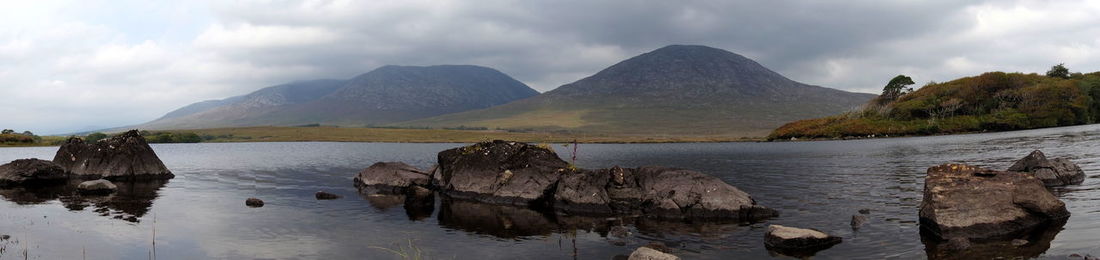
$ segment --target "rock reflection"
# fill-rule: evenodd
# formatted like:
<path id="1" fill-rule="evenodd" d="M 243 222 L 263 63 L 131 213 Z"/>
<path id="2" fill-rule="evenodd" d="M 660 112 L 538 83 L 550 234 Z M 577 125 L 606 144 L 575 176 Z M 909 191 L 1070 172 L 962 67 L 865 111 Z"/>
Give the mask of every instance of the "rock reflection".
<path id="1" fill-rule="evenodd" d="M 0 189 L 0 198 L 21 205 L 31 205 L 48 203 L 54 200 L 60 201 L 65 208 L 75 211 L 83 211 L 91 207 L 92 211 L 102 216 L 136 223 L 140 222 L 140 218 L 148 213 L 158 195 L 159 190 L 167 184 L 168 180 L 149 180 L 143 181 L 115 182 L 119 189 L 113 194 L 101 196 L 87 195 L 82 195 L 76 192 L 76 187 L 80 181 L 73 181 L 56 185 L 21 187 L 16 187 L 8 189 Z"/>
<path id="2" fill-rule="evenodd" d="M 941 241 L 933 235 L 921 230 L 921 240 L 925 245 L 926 253 L 929 259 L 1028 259 L 1035 258 L 1045 253 L 1051 247 L 1051 242 L 1063 228 L 1067 220 L 1063 220 L 1039 227 L 1035 230 L 1018 238 L 1020 240 L 1026 240 L 1028 244 L 1014 245 L 1011 239 L 1001 239 L 993 241 L 972 241 L 968 248 L 961 249 L 955 248 L 946 241 Z"/>
<path id="3" fill-rule="evenodd" d="M 400 206 L 403 207 L 409 219 L 414 221 L 421 220 L 431 217 L 435 207 L 434 194 L 430 194 L 425 196 L 411 196 L 404 194 L 396 194 L 371 187 L 359 187 L 359 196 L 368 201 L 371 206 L 375 208 L 383 211 Z"/>

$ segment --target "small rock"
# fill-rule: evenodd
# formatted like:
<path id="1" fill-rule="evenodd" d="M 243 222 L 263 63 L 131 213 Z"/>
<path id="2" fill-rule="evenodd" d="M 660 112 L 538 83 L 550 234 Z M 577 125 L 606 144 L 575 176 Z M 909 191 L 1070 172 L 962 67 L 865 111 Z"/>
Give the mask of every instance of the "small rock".
<path id="1" fill-rule="evenodd" d="M 323 191 L 319 191 L 315 194 L 315 198 L 318 200 L 332 200 L 341 198 L 343 196 L 335 195 L 337 194 L 328 193 Z"/>
<path id="2" fill-rule="evenodd" d="M 782 254 L 794 256 L 811 256 L 817 251 L 826 249 L 842 242 L 842 238 L 829 235 L 823 232 L 817 230 L 788 227 L 777 225 L 770 225 L 765 236 L 765 246 L 770 250 L 776 251 Z"/>
<path id="3" fill-rule="evenodd" d="M 101 179 L 99 180 L 87 181 L 83 182 L 78 185 L 77 190 L 80 194 L 91 195 L 105 195 L 113 193 L 117 190 L 117 186 L 108 180 Z"/>
<path id="4" fill-rule="evenodd" d="M 11 236 L 9 235 L 0 235 L 0 241 L 7 240 L 11 238 Z"/>
<path id="5" fill-rule="evenodd" d="M 631 233 L 628 228 L 621 226 L 615 226 L 611 227 L 608 233 L 609 236 L 617 238 L 625 238 L 631 235 Z"/>
<path id="6" fill-rule="evenodd" d="M 1027 156 L 1014 163 L 1007 171 L 1030 173 L 1041 180 L 1046 186 L 1059 186 L 1077 184 L 1082 183 L 1086 176 L 1083 170 L 1077 165 L 1064 158 L 1060 158 L 1049 160 L 1040 150 L 1035 150 Z"/>
<path id="7" fill-rule="evenodd" d="M 868 219 L 866 215 L 853 215 L 850 224 L 853 229 L 857 229 L 857 230 L 868 221 Z"/>
<path id="8" fill-rule="evenodd" d="M 254 208 L 263 207 L 265 203 L 261 200 L 257 198 L 249 198 L 245 201 L 245 205 Z"/>
<path id="9" fill-rule="evenodd" d="M 865 214 L 863 215 L 869 214 L 871 210 L 866 208 L 862 209 L 861 208 L 858 212 L 861 214 Z"/>
<path id="10" fill-rule="evenodd" d="M 672 252 L 670 247 L 665 244 L 661 242 L 652 242 L 642 246 L 645 247 L 650 248 L 656 250 L 666 253 L 670 253 Z"/>
<path id="11" fill-rule="evenodd" d="M 1015 239 L 1011 241 L 1011 243 L 1012 245 L 1018 247 L 1023 246 L 1029 244 L 1029 241 L 1021 239 Z"/>
<path id="12" fill-rule="evenodd" d="M 674 255 L 669 254 L 653 249 L 646 247 L 638 247 L 628 258 L 628 260 L 679 260 L 680 258 Z"/>
<path id="13" fill-rule="evenodd" d="M 421 186 L 413 186 L 408 189 L 408 193 L 407 195 L 417 199 L 421 199 L 431 197 L 434 193 L 430 190 Z"/>

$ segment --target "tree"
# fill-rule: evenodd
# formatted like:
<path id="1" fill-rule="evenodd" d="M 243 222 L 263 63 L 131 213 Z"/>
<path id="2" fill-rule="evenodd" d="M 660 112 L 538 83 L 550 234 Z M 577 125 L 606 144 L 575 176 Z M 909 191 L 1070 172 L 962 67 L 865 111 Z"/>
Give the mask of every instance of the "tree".
<path id="1" fill-rule="evenodd" d="M 94 143 L 102 139 L 108 138 L 107 137 L 107 135 L 103 133 L 99 132 L 95 132 L 90 134 L 85 137 L 86 141 L 90 143 Z"/>
<path id="2" fill-rule="evenodd" d="M 910 77 L 903 75 L 898 75 L 890 80 L 884 88 L 883 92 L 879 98 L 879 102 L 884 104 L 895 100 L 899 97 L 907 93 L 912 91 L 912 89 L 907 87 L 915 83 Z"/>
<path id="3" fill-rule="evenodd" d="M 1060 63 L 1060 64 L 1053 66 L 1050 70 L 1046 72 L 1046 76 L 1056 78 L 1069 79 L 1070 77 L 1070 73 L 1068 69 L 1064 66 L 1064 63 Z"/>
<path id="4" fill-rule="evenodd" d="M 0 131 L 0 134 L 13 134 L 15 131 L 11 129 L 2 129 L 4 130 Z"/>

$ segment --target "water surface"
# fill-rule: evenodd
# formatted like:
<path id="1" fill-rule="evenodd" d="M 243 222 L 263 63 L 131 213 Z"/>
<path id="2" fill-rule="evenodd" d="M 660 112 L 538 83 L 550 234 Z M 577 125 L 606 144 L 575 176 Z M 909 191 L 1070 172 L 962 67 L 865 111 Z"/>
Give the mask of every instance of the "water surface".
<path id="1" fill-rule="evenodd" d="M 1073 253 L 1100 255 L 1100 180 L 1100 145 L 1100 124 L 1013 132 L 949 136 L 818 142 L 669 144 L 580 144 L 577 165 L 585 167 L 664 165 L 711 173 L 753 195 L 760 204 L 780 210 L 782 216 L 759 223 L 745 224 L 659 222 L 642 219 L 592 219 L 557 217 L 529 210 L 439 199 L 432 205 L 406 205 L 401 197 L 359 195 L 351 180 L 355 173 L 378 161 L 402 161 L 425 168 L 434 164 L 436 152 L 463 144 L 303 143 L 157 144 L 152 146 L 177 177 L 166 182 L 123 184 L 119 193 L 106 198 L 81 198 L 62 188 L 0 190 L 0 233 L 13 237 L 0 243 L 0 259 L 42 259 L 148 259 L 153 254 L 162 259 L 401 259 L 388 250 L 420 251 L 434 259 L 610 259 L 648 243 L 664 243 L 685 259 L 748 259 L 777 257 L 763 248 L 763 231 L 769 223 L 814 228 L 844 237 L 844 243 L 816 254 L 818 259 L 914 259 L 927 258 L 916 221 L 926 167 L 952 162 L 1004 169 L 1034 149 L 1041 149 L 1050 157 L 1069 157 L 1090 175 L 1083 184 L 1054 189 L 1072 214 L 1067 223 L 1039 245 L 1036 253 L 1017 253 L 1027 257 L 1062 258 Z M 56 147 L 0 148 L 0 162 L 29 157 L 52 159 Z M 862 208 L 871 209 L 869 224 L 854 232 L 847 223 Z M 624 239 L 606 235 L 609 227 L 618 225 L 626 226 L 633 234 Z M 337 201 L 316 201 L 312 194 L 322 190 L 345 196 Z M 242 202 L 249 197 L 262 198 L 268 204 L 262 208 L 247 208 Z M 554 145 L 562 157 L 568 158 L 572 149 Z"/>

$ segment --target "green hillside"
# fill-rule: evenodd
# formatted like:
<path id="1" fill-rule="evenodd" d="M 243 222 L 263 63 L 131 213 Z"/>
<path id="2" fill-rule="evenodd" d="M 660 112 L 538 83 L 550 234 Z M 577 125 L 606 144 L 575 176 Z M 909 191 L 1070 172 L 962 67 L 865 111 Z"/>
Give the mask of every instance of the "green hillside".
<path id="1" fill-rule="evenodd" d="M 1100 72 L 1070 74 L 1059 65 L 1046 75 L 1015 73 L 991 72 L 942 83 L 932 83 L 892 100 L 881 96 L 858 110 L 828 117 L 791 122 L 773 131 L 768 138 L 772 140 L 781 140 L 795 138 L 832 138 L 945 134 L 984 131 L 1003 131 L 1086 124 L 1100 122 Z"/>

